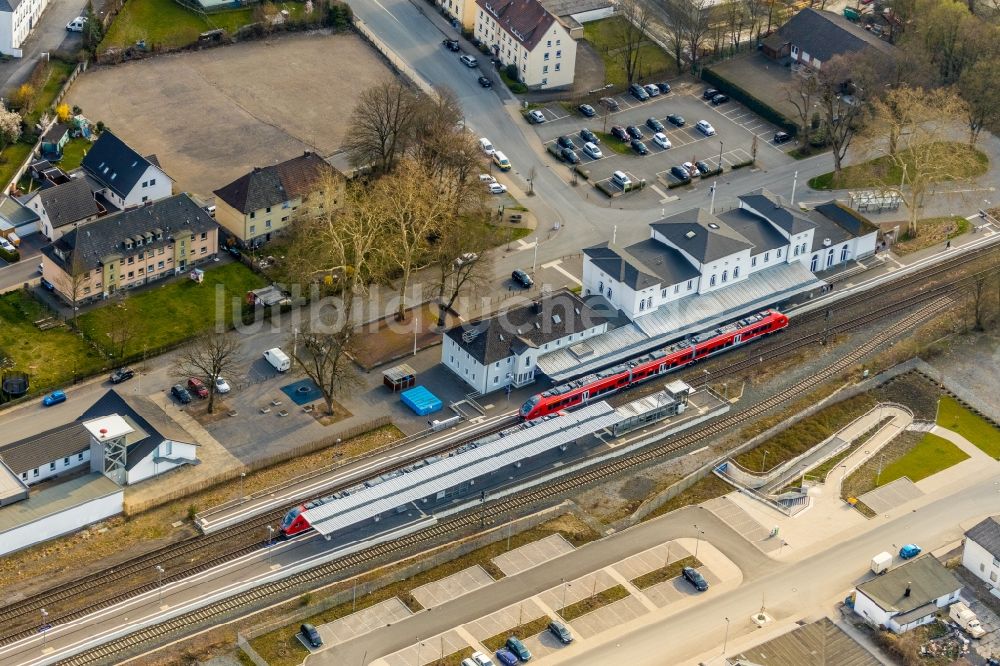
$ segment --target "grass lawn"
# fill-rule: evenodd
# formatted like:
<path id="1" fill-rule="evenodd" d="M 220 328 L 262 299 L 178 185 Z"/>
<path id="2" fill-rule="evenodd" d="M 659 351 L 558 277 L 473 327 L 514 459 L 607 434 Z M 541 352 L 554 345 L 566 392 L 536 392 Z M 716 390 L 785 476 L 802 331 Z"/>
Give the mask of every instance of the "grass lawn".
<path id="1" fill-rule="evenodd" d="M 882 184 L 898 185 L 903 177 L 902 167 L 884 156 L 861 164 L 845 167 L 842 171 L 840 179 L 835 182 L 834 173 L 830 172 L 815 177 L 809 180 L 809 187 L 818 190 L 843 189 L 876 187 Z M 974 149 L 965 144 L 957 143 L 946 144 L 949 150 L 955 149 L 957 155 L 947 157 L 949 161 L 966 167 L 955 174 L 955 178 L 973 178 L 983 175 L 989 167 L 989 159 L 984 152 Z M 908 161 L 908 172 L 913 173 L 912 161 Z"/>
<path id="2" fill-rule="evenodd" d="M 653 586 L 661 582 L 674 579 L 680 575 L 685 567 L 699 568 L 703 565 L 698 559 L 692 556 L 688 556 L 663 567 L 661 567 L 640 576 L 631 581 L 638 589 L 643 590 Z"/>
<path id="3" fill-rule="evenodd" d="M 210 329 L 215 325 L 218 315 L 217 299 L 221 300 L 226 323 L 232 323 L 234 301 L 242 303 L 246 292 L 264 285 L 264 280 L 241 263 L 236 262 L 205 270 L 204 283 L 198 284 L 184 277 L 153 285 L 126 297 L 125 302 L 134 330 L 126 345 L 126 356 L 175 344 Z M 106 304 L 80 316 L 79 327 L 88 338 L 106 349 L 111 345 L 109 333 L 115 325 L 115 305 Z"/>
<path id="4" fill-rule="evenodd" d="M 26 125 L 31 126 L 38 122 L 42 114 L 49 110 L 62 87 L 76 66 L 76 64 L 67 63 L 60 60 L 52 59 L 49 63 L 48 76 L 44 85 L 41 89 L 36 92 L 32 111 L 24 116 Z"/>
<path id="5" fill-rule="evenodd" d="M 527 93 L 528 89 L 527 86 L 517 80 L 510 78 L 506 71 L 506 68 L 501 67 L 498 71 L 499 77 L 512 93 L 519 94 Z"/>
<path id="6" fill-rule="evenodd" d="M 249 8 L 224 12 L 203 17 L 171 0 L 129 0 L 110 27 L 100 47 L 101 51 L 129 46 L 140 40 L 145 40 L 149 46 L 160 46 L 168 48 L 180 47 L 197 41 L 199 34 L 209 30 L 221 28 L 231 33 L 243 26 L 253 22 L 253 10 Z M 295 16 L 301 13 L 302 5 L 289 3 L 278 5 Z"/>
<path id="7" fill-rule="evenodd" d="M 595 134 L 601 141 L 600 147 L 604 150 L 610 149 L 612 151 L 621 154 L 629 154 L 633 153 L 629 144 L 621 141 L 615 137 L 608 133 L 595 131 Z"/>
<path id="8" fill-rule="evenodd" d="M 72 380 L 74 372 L 81 377 L 98 372 L 104 363 L 101 357 L 86 341 L 66 327 L 41 331 L 32 322 L 51 316 L 52 312 L 32 297 L 22 291 L 14 291 L 0 296 L 0 352 L 12 360 L 14 368 L 29 373 L 32 391 L 49 389 Z"/>
<path id="9" fill-rule="evenodd" d="M 884 485 L 892 481 L 905 476 L 914 482 L 928 477 L 939 471 L 946 469 L 968 458 L 968 455 L 951 442 L 930 433 L 925 433 L 920 442 L 907 453 L 883 469 L 879 479 L 879 485 Z"/>
<path id="10" fill-rule="evenodd" d="M 647 515 L 641 520 L 645 521 L 684 507 L 697 504 L 725 495 L 734 490 L 734 488 L 714 474 L 709 474 Z"/>
<path id="11" fill-rule="evenodd" d="M 938 425 L 958 433 L 964 437 L 993 458 L 1000 460 L 1000 430 L 978 415 L 968 410 L 952 397 L 945 396 L 940 399 L 937 421 Z"/>
<path id="12" fill-rule="evenodd" d="M 79 167 L 85 154 L 93 144 L 90 140 L 83 138 L 72 138 L 64 146 L 62 159 L 58 162 L 58 166 L 65 171 L 70 171 Z"/>
<path id="13" fill-rule="evenodd" d="M 619 28 L 621 17 L 610 17 L 584 24 L 584 37 L 597 51 L 601 56 L 605 66 L 605 82 L 617 86 L 624 86 L 628 84 L 625 70 L 617 53 L 620 48 Z M 671 70 L 674 66 L 674 60 L 657 45 L 650 41 L 646 41 L 640 47 L 638 79 Z"/>
<path id="14" fill-rule="evenodd" d="M 21 142 L 17 142 L 8 146 L 0 154 L 0 182 L 5 188 L 14 177 L 16 171 L 27 158 L 34 146 Z"/>
<path id="15" fill-rule="evenodd" d="M 957 237 L 969 231 L 971 227 L 971 223 L 962 216 L 948 216 L 944 217 L 928 218 L 918 221 L 918 235 L 910 238 L 907 233 L 903 234 L 900 241 L 893 245 L 893 251 L 899 255 L 905 255 Z"/>

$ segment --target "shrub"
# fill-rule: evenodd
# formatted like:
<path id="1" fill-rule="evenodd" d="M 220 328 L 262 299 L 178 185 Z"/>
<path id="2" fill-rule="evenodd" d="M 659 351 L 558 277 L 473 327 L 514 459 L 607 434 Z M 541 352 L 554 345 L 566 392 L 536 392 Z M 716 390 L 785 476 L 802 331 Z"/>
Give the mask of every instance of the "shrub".
<path id="1" fill-rule="evenodd" d="M 17 109 L 24 113 L 28 113 L 32 110 L 35 93 L 35 89 L 29 83 L 24 83 L 16 89 L 16 91 L 11 95 L 10 102 L 12 107 Z"/>
<path id="2" fill-rule="evenodd" d="M 594 184 L 600 191 L 610 198 L 620 196 L 621 192 L 617 188 L 613 188 L 608 181 L 599 181 Z"/>
<path id="3" fill-rule="evenodd" d="M 749 159 L 742 162 L 732 164 L 730 167 L 731 170 L 734 170 L 750 166 L 754 164 L 754 159 Z"/>
<path id="4" fill-rule="evenodd" d="M 574 167 L 575 173 L 585 180 L 589 180 L 590 176 L 590 172 L 584 169 L 579 165 Z"/>
<path id="5" fill-rule="evenodd" d="M 96 124 L 96 129 L 98 134 L 103 133 L 107 128 L 107 127 L 103 121 L 98 121 Z"/>
<path id="6" fill-rule="evenodd" d="M 690 185 L 693 182 L 689 180 L 690 181 L 672 181 L 667 184 L 668 189 L 672 189 L 686 185 Z"/>
<path id="7" fill-rule="evenodd" d="M 519 73 L 516 64 L 508 64 L 505 69 L 506 75 L 511 79 L 517 81 Z"/>
<path id="8" fill-rule="evenodd" d="M 13 263 L 19 261 L 20 257 L 17 250 L 9 251 L 3 248 L 0 248 L 0 258 L 9 263 Z"/>

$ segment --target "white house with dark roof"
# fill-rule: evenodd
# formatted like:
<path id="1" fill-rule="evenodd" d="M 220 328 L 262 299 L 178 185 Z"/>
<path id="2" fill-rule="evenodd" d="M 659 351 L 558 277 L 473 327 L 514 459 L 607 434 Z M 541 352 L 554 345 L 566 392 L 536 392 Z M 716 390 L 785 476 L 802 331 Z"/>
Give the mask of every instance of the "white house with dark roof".
<path id="1" fill-rule="evenodd" d="M 74 225 L 91 221 L 106 213 L 106 209 L 98 203 L 88 181 L 83 177 L 71 179 L 67 182 L 37 190 L 21 198 L 21 202 L 38 216 L 39 231 L 51 241 L 58 239 L 63 233 Z"/>
<path id="2" fill-rule="evenodd" d="M 23 56 L 21 47 L 42 15 L 48 4 L 48 0 L 0 0 L 0 53 L 19 58 Z"/>
<path id="3" fill-rule="evenodd" d="M 574 80 L 575 69 L 576 43 L 565 26 L 537 0 L 476 0 L 475 36 L 490 49 L 503 66 L 513 65 L 517 67 L 519 81 L 530 88 L 539 89 L 549 89 L 571 86 Z"/>
<path id="4" fill-rule="evenodd" d="M 963 549 L 962 565 L 996 591 L 1000 586 L 998 582 L 1000 575 L 1000 523 L 996 516 L 990 516 L 965 532 L 965 541 Z"/>
<path id="5" fill-rule="evenodd" d="M 818 71 L 824 63 L 836 56 L 873 51 L 887 57 L 895 57 L 894 48 L 891 44 L 837 13 L 805 7 L 774 32 L 763 40 L 762 49 L 765 56 L 777 60 L 785 58 Z"/>
<path id="6" fill-rule="evenodd" d="M 856 586 L 854 611 L 874 626 L 886 628 L 898 634 L 934 621 L 937 613 L 959 599 L 963 584 L 943 565 L 932 555 L 923 555 Z"/>
<path id="7" fill-rule="evenodd" d="M 155 156 L 143 157 L 110 131 L 105 130 L 83 158 L 81 168 L 96 183 L 95 192 L 106 198 L 112 205 L 120 209 L 128 209 L 156 201 L 172 195 L 172 181 L 159 166 Z"/>
<path id="8" fill-rule="evenodd" d="M 509 386 L 519 387 L 532 383 L 535 379 L 537 357 L 552 350 L 570 347 L 607 330 L 607 318 L 589 306 L 574 293 L 563 290 L 542 297 L 537 301 L 503 311 L 484 319 L 464 323 L 445 332 L 442 347 L 442 363 L 477 392 L 484 394 Z"/>

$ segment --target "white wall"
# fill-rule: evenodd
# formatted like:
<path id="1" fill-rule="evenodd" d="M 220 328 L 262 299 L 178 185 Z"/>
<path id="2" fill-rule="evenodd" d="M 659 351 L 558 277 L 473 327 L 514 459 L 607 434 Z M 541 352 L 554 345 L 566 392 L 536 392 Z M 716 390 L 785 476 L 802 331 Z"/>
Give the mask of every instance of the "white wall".
<path id="1" fill-rule="evenodd" d="M 84 465 L 89 465 L 90 457 L 90 450 L 87 449 L 82 452 L 82 460 L 79 454 L 74 454 L 70 456 L 67 464 L 66 458 L 61 458 L 55 461 L 48 462 L 37 468 L 24 472 L 20 475 L 21 479 L 29 485 L 35 484 L 52 477 L 72 471 L 77 468 Z M 54 462 L 55 468 L 50 467 Z"/>
<path id="2" fill-rule="evenodd" d="M 453 372 L 475 391 L 485 394 L 486 380 L 486 369 L 456 342 L 450 336 L 444 335 L 442 347 L 442 362 Z"/>
<path id="3" fill-rule="evenodd" d="M 118 198 L 125 208 L 129 208 L 142 205 L 147 202 L 156 201 L 171 196 L 172 192 L 172 183 L 163 171 L 150 164 L 146 171 L 133 188 L 124 199 Z M 147 187 L 142 187 L 145 182 Z"/>
<path id="4" fill-rule="evenodd" d="M 556 20 L 532 51 L 527 51 L 520 42 L 504 30 L 490 12 L 476 6 L 475 35 L 492 50 L 497 45 L 496 56 L 504 67 L 512 63 L 518 67 L 520 80 L 526 85 L 533 88 L 546 89 L 568 86 L 573 84 L 575 69 L 576 43 L 562 24 Z"/>
<path id="5" fill-rule="evenodd" d="M 192 444 L 165 440 L 153 451 L 127 471 L 126 483 L 130 485 L 163 473 L 197 459 L 197 447 Z"/>
<path id="6" fill-rule="evenodd" d="M 118 514 L 123 511 L 123 489 L 105 497 L 95 499 L 78 506 L 14 528 L 0 534 L 0 555 L 16 551 L 52 538 L 76 531 L 90 524 Z"/>
<path id="7" fill-rule="evenodd" d="M 0 12 L 0 53 L 11 55 L 15 57 L 21 57 L 21 50 L 13 47 L 13 12 Z"/>
<path id="8" fill-rule="evenodd" d="M 854 611 L 871 623 L 876 626 L 883 625 L 887 627 L 892 613 L 883 610 L 873 601 L 860 591 L 856 591 L 855 600 Z"/>
<path id="9" fill-rule="evenodd" d="M 582 24 L 607 18 L 614 14 L 614 5 L 610 5 L 607 7 L 571 15 L 571 18 Z"/>
<path id="10" fill-rule="evenodd" d="M 966 539 L 963 554 L 962 565 L 980 579 L 994 587 L 998 587 L 998 578 L 1000 578 L 1000 560 L 996 559 L 987 550 L 971 539 Z"/>
<path id="11" fill-rule="evenodd" d="M 702 294 L 720 289 L 749 278 L 751 260 L 749 248 L 724 258 L 701 266 L 701 276 L 698 293 Z M 772 250 L 771 255 L 776 254 Z"/>

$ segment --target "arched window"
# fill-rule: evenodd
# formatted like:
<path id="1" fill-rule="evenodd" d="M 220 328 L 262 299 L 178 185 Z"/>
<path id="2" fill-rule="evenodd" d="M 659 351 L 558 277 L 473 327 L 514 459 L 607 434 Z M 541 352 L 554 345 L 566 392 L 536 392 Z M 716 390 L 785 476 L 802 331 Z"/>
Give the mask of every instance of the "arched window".
<path id="1" fill-rule="evenodd" d="M 842 247 L 840 261 L 842 262 L 846 262 L 848 258 L 849 252 L 849 248 L 847 244 Z"/>
<path id="2" fill-rule="evenodd" d="M 737 267 L 734 267 L 733 276 L 734 280 L 739 278 L 739 266 L 735 266 Z"/>
<path id="3" fill-rule="evenodd" d="M 814 272 L 817 270 L 818 266 L 818 255 L 813 254 L 810 265 L 810 270 Z"/>
<path id="4" fill-rule="evenodd" d="M 834 259 L 834 249 L 832 248 L 830 249 L 829 249 L 827 258 L 826 263 L 826 267 L 828 267 L 832 266 Z"/>
<path id="5" fill-rule="evenodd" d="M 716 283 L 716 276 L 714 275 L 712 275 L 710 279 L 710 287 L 714 287 Z"/>
<path id="6" fill-rule="evenodd" d="M 722 274 L 722 282 L 724 283 L 728 281 L 728 271 L 724 270 Z"/>

